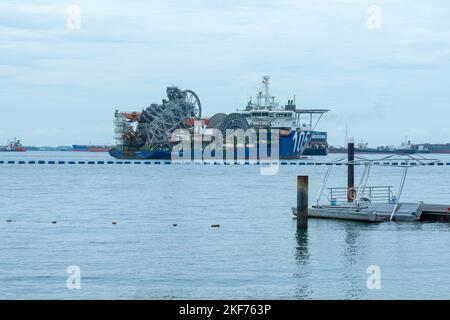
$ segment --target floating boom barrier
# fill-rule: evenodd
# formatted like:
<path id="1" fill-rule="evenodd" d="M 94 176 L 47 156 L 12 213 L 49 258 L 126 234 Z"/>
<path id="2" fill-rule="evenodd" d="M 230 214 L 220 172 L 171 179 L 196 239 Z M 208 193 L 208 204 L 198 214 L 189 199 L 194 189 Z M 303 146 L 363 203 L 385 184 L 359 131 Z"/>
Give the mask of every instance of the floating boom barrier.
<path id="1" fill-rule="evenodd" d="M 255 162 L 241 161 L 229 162 L 225 161 L 211 161 L 203 160 L 183 162 L 174 162 L 166 160 L 138 161 L 119 161 L 105 160 L 99 161 L 79 160 L 73 161 L 75 160 L 0 160 L 0 165 L 212 165 L 263 165 L 278 164 L 282 166 L 298 165 L 299 166 L 327 166 L 331 165 L 340 166 L 348 166 L 348 163 L 321 162 L 305 161 L 259 161 Z M 382 166 L 450 166 L 450 162 L 432 162 L 428 163 L 414 162 L 404 162 L 391 161 L 387 162 L 373 162 L 373 165 Z M 354 165 L 359 166 L 364 164 L 361 162 L 355 162 Z"/>

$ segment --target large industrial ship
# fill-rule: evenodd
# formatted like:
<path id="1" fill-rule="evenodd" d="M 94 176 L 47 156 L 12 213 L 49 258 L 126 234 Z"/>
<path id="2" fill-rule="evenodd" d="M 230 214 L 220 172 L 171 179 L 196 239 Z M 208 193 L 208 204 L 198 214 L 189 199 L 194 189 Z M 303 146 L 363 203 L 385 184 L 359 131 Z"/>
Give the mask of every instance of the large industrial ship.
<path id="1" fill-rule="evenodd" d="M 176 143 L 171 138 L 173 132 L 178 129 L 187 130 L 192 137 L 199 128 L 203 135 L 208 135 L 213 128 L 221 131 L 224 141 L 229 130 L 243 130 L 254 129 L 260 142 L 262 132 L 270 132 L 264 140 L 269 140 L 274 131 L 278 133 L 279 139 L 276 144 L 279 148 L 279 159 L 292 159 L 299 158 L 311 141 L 316 125 L 328 110 L 322 109 L 296 109 L 295 99 L 289 100 L 286 105 L 280 106 L 269 92 L 269 76 L 264 76 L 262 82 L 263 90 L 258 93 L 255 101 L 251 98 L 245 107 L 230 114 L 218 113 L 209 118 L 201 116 L 202 110 L 200 100 L 196 94 L 190 90 L 183 91 L 176 87 L 168 87 L 166 92 L 168 100 L 164 99 L 161 104 L 152 104 L 141 112 L 121 112 L 116 110 L 114 121 L 116 145 L 110 152 L 111 156 L 120 159 L 171 159 L 173 147 Z M 248 158 L 250 154 L 254 154 L 252 148 L 256 148 L 256 154 L 262 159 L 259 142 L 255 145 L 245 144 L 245 157 Z M 270 153 L 271 145 L 276 145 L 270 141 L 268 148 Z M 225 159 L 226 146 L 223 150 Z M 202 143 L 201 148 L 206 147 Z"/>

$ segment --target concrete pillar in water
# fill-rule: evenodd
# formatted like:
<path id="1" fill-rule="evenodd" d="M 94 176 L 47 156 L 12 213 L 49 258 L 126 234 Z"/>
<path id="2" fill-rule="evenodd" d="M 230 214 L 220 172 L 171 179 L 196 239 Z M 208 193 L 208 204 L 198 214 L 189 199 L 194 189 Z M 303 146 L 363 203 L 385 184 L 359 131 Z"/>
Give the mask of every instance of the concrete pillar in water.
<path id="1" fill-rule="evenodd" d="M 354 163 L 355 157 L 354 142 L 349 142 L 348 145 L 348 162 L 347 166 L 348 170 L 348 190 L 347 194 L 348 202 L 353 202 L 355 194 L 354 193 L 354 188 L 355 184 L 354 177 Z"/>
<path id="2" fill-rule="evenodd" d="M 308 225 L 308 176 L 297 176 L 297 229 L 307 229 Z"/>

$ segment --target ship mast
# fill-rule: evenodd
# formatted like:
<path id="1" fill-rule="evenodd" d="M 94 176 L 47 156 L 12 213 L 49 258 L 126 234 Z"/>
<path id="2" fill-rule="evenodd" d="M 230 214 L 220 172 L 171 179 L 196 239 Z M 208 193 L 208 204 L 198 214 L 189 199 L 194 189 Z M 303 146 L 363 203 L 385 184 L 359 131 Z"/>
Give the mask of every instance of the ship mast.
<path id="1" fill-rule="evenodd" d="M 270 77 L 268 76 L 263 76 L 263 80 L 262 83 L 264 84 L 264 88 L 265 96 L 264 95 L 265 101 L 265 102 L 266 107 L 269 103 L 270 96 L 269 95 L 269 83 Z"/>

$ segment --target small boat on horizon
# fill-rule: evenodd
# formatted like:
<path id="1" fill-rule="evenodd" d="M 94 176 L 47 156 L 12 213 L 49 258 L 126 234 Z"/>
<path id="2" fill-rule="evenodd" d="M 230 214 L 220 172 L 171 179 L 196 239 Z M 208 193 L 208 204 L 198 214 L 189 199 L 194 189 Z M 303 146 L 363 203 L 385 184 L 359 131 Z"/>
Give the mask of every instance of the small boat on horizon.
<path id="1" fill-rule="evenodd" d="M 14 140 L 10 142 L 5 146 L 0 146 L 0 152 L 26 152 L 26 148 L 22 146 L 21 141 L 16 138 L 14 138 Z"/>

